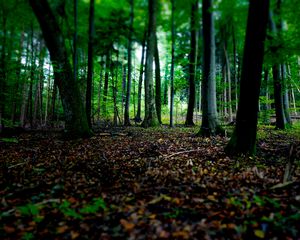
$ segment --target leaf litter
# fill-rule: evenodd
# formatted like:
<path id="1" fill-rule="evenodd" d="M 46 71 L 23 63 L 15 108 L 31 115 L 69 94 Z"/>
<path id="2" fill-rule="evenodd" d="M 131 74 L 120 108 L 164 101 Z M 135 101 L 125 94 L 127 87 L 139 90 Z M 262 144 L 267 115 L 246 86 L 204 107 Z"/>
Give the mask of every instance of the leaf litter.
<path id="1" fill-rule="evenodd" d="M 96 133 L 93 138 L 68 141 L 62 140 L 57 134 L 25 133 L 17 137 L 18 145 L 14 142 L 2 142 L 0 148 L 0 193 L 1 197 L 0 210 L 0 231 L 1 239 L 300 239 L 300 176 L 298 167 L 292 181 L 282 185 L 285 164 L 289 153 L 289 144 L 296 140 L 286 135 L 279 137 L 271 132 L 258 142 L 258 153 L 256 157 L 243 156 L 229 157 L 222 151 L 229 139 L 219 137 L 207 138 L 193 137 L 194 128 L 185 129 L 144 129 L 132 127 L 118 130 L 121 134 L 110 134 Z"/>

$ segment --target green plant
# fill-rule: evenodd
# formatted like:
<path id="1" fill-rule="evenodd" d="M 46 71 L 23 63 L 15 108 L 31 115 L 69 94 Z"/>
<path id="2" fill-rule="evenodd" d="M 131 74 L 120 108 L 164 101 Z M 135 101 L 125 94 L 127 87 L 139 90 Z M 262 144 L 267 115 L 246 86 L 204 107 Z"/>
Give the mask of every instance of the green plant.
<path id="1" fill-rule="evenodd" d="M 87 213 L 87 214 L 91 213 L 95 213 L 99 211 L 99 209 L 105 210 L 106 209 L 106 205 L 103 199 L 101 198 L 94 198 L 92 204 L 89 204 L 85 205 L 81 210 L 80 208 L 80 213 Z"/>

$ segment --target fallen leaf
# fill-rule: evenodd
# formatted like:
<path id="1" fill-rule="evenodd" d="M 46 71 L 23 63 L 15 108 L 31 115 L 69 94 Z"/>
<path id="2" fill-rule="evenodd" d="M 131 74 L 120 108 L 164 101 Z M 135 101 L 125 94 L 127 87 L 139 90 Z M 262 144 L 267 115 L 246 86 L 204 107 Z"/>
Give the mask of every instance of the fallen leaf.
<path id="1" fill-rule="evenodd" d="M 257 229 L 253 231 L 255 232 L 254 233 L 256 237 L 260 238 L 264 238 L 265 236 L 265 235 L 264 231 Z"/>
<path id="2" fill-rule="evenodd" d="M 135 226 L 133 223 L 131 223 L 124 219 L 121 219 L 120 222 L 122 226 L 123 226 L 126 231 L 132 231 Z"/>

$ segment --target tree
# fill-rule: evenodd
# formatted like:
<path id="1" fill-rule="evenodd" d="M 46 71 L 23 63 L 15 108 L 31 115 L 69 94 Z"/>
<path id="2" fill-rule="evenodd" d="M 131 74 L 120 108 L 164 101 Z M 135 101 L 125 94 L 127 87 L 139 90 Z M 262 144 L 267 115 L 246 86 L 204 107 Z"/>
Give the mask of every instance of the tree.
<path id="1" fill-rule="evenodd" d="M 153 64 L 155 49 L 156 26 L 157 0 L 149 0 L 148 3 L 149 18 L 148 23 L 147 48 L 146 59 L 145 82 L 145 117 L 142 124 L 143 127 L 149 127 L 158 126 L 159 124 L 155 107 L 154 91 L 153 78 Z"/>
<path id="2" fill-rule="evenodd" d="M 155 52 L 154 56 L 155 62 L 155 103 L 157 115 L 158 120 L 160 124 L 162 123 L 161 118 L 161 82 L 160 69 L 160 65 L 159 52 L 158 48 L 157 35 L 155 38 Z"/>
<path id="3" fill-rule="evenodd" d="M 89 29 L 88 34 L 89 38 L 88 43 L 88 69 L 87 78 L 86 97 L 86 111 L 87 119 L 89 127 L 91 127 L 92 126 L 91 121 L 91 110 L 92 106 L 91 102 L 92 98 L 92 90 L 93 70 L 93 49 L 94 29 L 94 5 L 95 1 L 91 0 L 90 2 L 89 21 Z"/>
<path id="4" fill-rule="evenodd" d="M 137 113 L 135 117 L 135 121 L 137 122 L 141 122 L 142 121 L 141 116 L 141 109 L 142 91 L 142 84 L 143 80 L 144 66 L 145 50 L 146 40 L 147 32 L 145 29 L 142 43 L 142 53 L 140 67 L 139 74 L 138 91 L 138 100 Z"/>
<path id="5" fill-rule="evenodd" d="M 212 5 L 212 0 L 203 0 L 202 12 L 203 30 L 203 36 L 204 58 L 203 69 L 202 92 L 202 123 L 201 128 L 198 135 L 207 136 L 223 133 L 223 131 L 219 124 L 218 117 L 216 99 L 216 91 L 215 68 L 215 38 L 214 21 L 213 12 L 211 11 Z"/>
<path id="6" fill-rule="evenodd" d="M 269 0 L 250 0 L 245 42 L 240 89 L 240 93 L 236 124 L 233 134 L 225 150 L 229 153 L 234 153 L 255 154 L 256 148 L 257 120 L 258 114 L 258 105 L 262 73 L 264 53 L 264 42 L 266 37 L 266 33 L 268 18 Z"/>
<path id="7" fill-rule="evenodd" d="M 131 84 L 132 64 L 132 60 L 131 62 L 132 56 L 132 34 L 133 30 L 134 10 L 134 4 L 133 0 L 129 0 L 130 4 L 130 21 L 128 37 L 128 63 L 127 82 L 127 87 L 126 96 L 125 107 L 124 120 L 124 124 L 125 126 L 129 126 L 131 125 L 130 122 L 129 114 L 130 108 L 130 102 Z"/>
<path id="8" fill-rule="evenodd" d="M 85 137 L 90 136 L 91 132 L 87 120 L 83 105 L 81 99 L 79 89 L 75 81 L 73 72 L 69 61 L 70 58 L 66 49 L 64 38 L 56 18 L 51 9 L 47 0 L 30 0 L 30 4 L 36 16 L 42 30 L 45 42 L 50 54 L 51 61 L 53 66 L 55 81 L 59 89 L 64 110 L 64 115 L 66 123 L 66 131 L 68 132 L 68 136 L 73 138 L 78 137 Z"/>
<path id="9" fill-rule="evenodd" d="M 192 2 L 191 7 L 191 19 L 190 28 L 191 36 L 190 45 L 189 66 L 189 93 L 188 108 L 186 118 L 185 125 L 189 126 L 193 126 L 194 124 L 193 119 L 195 104 L 195 95 L 196 89 L 195 82 L 197 59 L 197 22 L 198 16 L 197 18 L 198 8 L 198 0 L 196 0 Z"/>
<path id="10" fill-rule="evenodd" d="M 172 127 L 174 126 L 173 119 L 174 101 L 174 70 L 175 52 L 175 21 L 174 17 L 175 13 L 175 0 L 171 0 L 172 7 L 171 26 L 171 39 L 172 37 L 171 44 L 171 61 L 170 80 L 170 127 Z"/>

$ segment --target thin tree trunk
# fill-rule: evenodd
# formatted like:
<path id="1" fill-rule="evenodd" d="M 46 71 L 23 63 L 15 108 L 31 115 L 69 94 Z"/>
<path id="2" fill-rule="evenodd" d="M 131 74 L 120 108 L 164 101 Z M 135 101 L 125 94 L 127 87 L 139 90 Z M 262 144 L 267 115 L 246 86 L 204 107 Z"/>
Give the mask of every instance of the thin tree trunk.
<path id="1" fill-rule="evenodd" d="M 97 111 L 97 118 L 98 122 L 100 120 L 101 104 L 101 91 L 102 87 L 103 73 L 104 63 L 102 62 L 102 58 L 101 56 L 100 65 L 100 76 L 98 88 L 98 96 Z"/>
<path id="2" fill-rule="evenodd" d="M 20 98 L 19 87 L 20 89 L 21 79 L 22 73 L 21 75 L 22 63 L 22 56 L 24 41 L 24 37 L 25 35 L 23 30 L 22 30 L 20 39 L 19 52 L 18 58 L 17 63 L 18 61 L 18 66 L 16 72 L 16 82 L 15 82 L 13 91 L 14 91 L 12 106 L 11 122 L 15 123 L 16 119 L 17 101 L 18 102 Z"/>
<path id="3" fill-rule="evenodd" d="M 34 36 L 33 23 L 31 23 L 31 64 L 30 79 L 28 97 L 28 102 L 27 107 L 28 105 L 27 114 L 28 118 L 29 116 L 29 120 L 30 128 L 34 127 L 33 126 L 33 108 L 32 104 L 33 94 L 33 87 L 35 75 L 35 60 L 36 54 L 35 56 Z"/>
<path id="4" fill-rule="evenodd" d="M 146 40 L 147 32 L 145 29 L 142 45 L 142 53 L 140 66 L 139 75 L 138 92 L 138 100 L 137 113 L 135 119 L 136 122 L 140 122 L 142 121 L 141 116 L 141 111 L 142 93 L 142 86 L 143 78 L 144 68 L 145 50 Z"/>
<path id="5" fill-rule="evenodd" d="M 158 45 L 157 36 L 155 36 L 155 58 L 154 56 L 155 62 L 155 99 L 155 103 L 157 115 L 158 120 L 160 124 L 162 123 L 161 118 L 161 82 L 160 69 L 160 65 L 159 54 Z"/>
<path id="6" fill-rule="evenodd" d="M 95 33 L 94 26 L 94 8 L 95 0 L 90 0 L 89 19 L 89 29 L 88 34 L 89 38 L 88 43 L 88 69 L 87 78 L 86 97 L 86 113 L 88 124 L 91 129 L 92 126 L 91 118 L 92 104 L 92 91 L 93 71 L 93 51 L 94 31 Z"/>
<path id="7" fill-rule="evenodd" d="M 194 114 L 195 103 L 196 93 L 196 89 L 195 80 L 196 76 L 197 56 L 197 36 L 198 4 L 198 0 L 196 0 L 192 2 L 191 7 L 191 13 L 190 30 L 191 36 L 190 45 L 189 66 L 189 96 L 187 113 L 186 118 L 185 125 L 190 126 L 191 126 L 195 125 L 193 120 Z"/>
<path id="8" fill-rule="evenodd" d="M 285 118 L 288 124 L 291 125 L 292 125 L 292 123 L 289 111 L 289 100 L 288 87 L 286 83 L 287 79 L 287 73 L 286 66 L 285 64 L 281 64 L 281 74 L 282 78 L 283 92 L 283 106 Z"/>
<path id="9" fill-rule="evenodd" d="M 49 110 L 48 109 L 50 104 L 50 100 L 51 84 L 51 70 L 49 65 L 48 75 L 47 86 L 47 91 L 46 104 L 45 108 L 44 121 L 44 125 L 47 126 L 48 120 L 48 112 Z"/>
<path id="10" fill-rule="evenodd" d="M 107 103 L 108 87 L 109 75 L 110 63 L 111 59 L 110 61 L 110 52 L 108 52 L 106 56 L 105 73 L 103 96 L 103 110 L 105 121 L 107 117 Z"/>
<path id="11" fill-rule="evenodd" d="M 171 50 L 171 61 L 170 80 L 170 127 L 174 127 L 173 119 L 174 101 L 174 67 L 175 49 L 175 16 L 174 18 L 175 12 L 175 0 L 171 0 L 172 7 L 171 26 L 171 30 L 172 34 L 171 39 L 172 37 Z"/>
<path id="12" fill-rule="evenodd" d="M 128 39 L 128 63 L 127 82 L 126 97 L 125 104 L 124 123 L 125 126 L 130 126 L 130 118 L 129 114 L 130 110 L 130 98 L 131 92 L 132 66 L 132 34 L 133 30 L 134 10 L 134 2 L 133 0 L 129 0 L 130 4 L 130 21 Z"/>
<path id="13" fill-rule="evenodd" d="M 227 83 L 228 91 L 227 102 L 228 108 L 228 112 L 229 122 L 232 122 L 233 120 L 232 100 L 231 95 L 232 95 L 231 86 L 231 75 L 230 62 L 227 50 L 226 45 L 224 45 L 224 52 L 226 63 Z"/>
<path id="14" fill-rule="evenodd" d="M 165 76 L 164 77 L 164 87 L 163 92 L 164 90 L 163 97 L 163 105 L 166 105 L 164 106 L 168 105 L 168 94 L 169 80 L 168 82 L 169 75 L 168 77 L 169 73 L 169 68 L 168 55 L 166 58 Z"/>
<path id="15" fill-rule="evenodd" d="M 77 49 L 77 44 L 78 32 L 77 34 L 78 28 L 78 0 L 74 0 L 73 4 L 74 18 L 74 27 L 73 44 L 73 63 L 74 77 L 74 81 L 77 82 L 77 66 L 78 62 Z"/>

